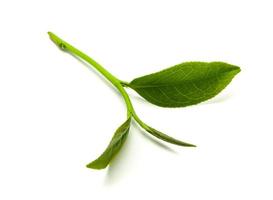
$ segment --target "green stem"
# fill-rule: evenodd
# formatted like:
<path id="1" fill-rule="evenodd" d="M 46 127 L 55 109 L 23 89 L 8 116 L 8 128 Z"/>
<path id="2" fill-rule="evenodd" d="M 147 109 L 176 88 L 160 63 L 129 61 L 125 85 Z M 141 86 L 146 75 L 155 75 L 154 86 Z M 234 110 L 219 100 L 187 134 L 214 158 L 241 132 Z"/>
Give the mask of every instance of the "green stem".
<path id="1" fill-rule="evenodd" d="M 113 84 L 123 97 L 126 104 L 127 110 L 127 115 L 129 118 L 132 114 L 134 116 L 136 115 L 130 99 L 127 93 L 123 87 L 123 86 L 127 85 L 127 83 L 119 80 L 113 75 L 98 63 L 90 57 L 81 51 L 71 45 L 57 36 L 51 32 L 48 32 L 50 38 L 58 47 L 64 51 L 66 51 L 75 55 L 79 57 L 85 61 L 90 64 L 98 71 L 109 81 Z"/>
<path id="2" fill-rule="evenodd" d="M 132 116 L 141 127 L 156 137 L 165 141 L 175 144 L 183 146 L 195 146 L 190 144 L 175 139 L 168 136 L 150 127 L 141 120 L 137 115 L 134 109 L 130 99 L 129 96 L 124 88 L 130 86 L 129 82 L 122 81 L 118 79 L 98 63 L 90 57 L 76 48 L 71 45 L 60 38 L 54 34 L 50 32 L 48 32 L 50 38 L 60 49 L 78 57 L 90 64 L 98 71 L 109 81 L 112 83 L 121 94 L 126 104 L 127 110 L 127 116 L 128 118 Z"/>

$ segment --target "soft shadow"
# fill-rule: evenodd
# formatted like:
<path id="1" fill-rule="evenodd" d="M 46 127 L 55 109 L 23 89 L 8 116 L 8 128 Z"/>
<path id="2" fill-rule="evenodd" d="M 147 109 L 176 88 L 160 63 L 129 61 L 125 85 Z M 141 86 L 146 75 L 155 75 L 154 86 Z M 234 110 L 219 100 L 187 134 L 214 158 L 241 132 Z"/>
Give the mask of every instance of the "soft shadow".
<path id="1" fill-rule="evenodd" d="M 130 162 L 130 158 L 131 152 L 130 153 L 131 139 L 130 134 L 129 134 L 123 146 L 119 152 L 114 158 L 109 165 L 107 169 L 106 177 L 105 178 L 104 185 L 111 185 L 115 183 L 119 180 L 122 179 L 123 176 L 126 176 L 125 172 L 127 172 L 129 167 Z"/>
<path id="2" fill-rule="evenodd" d="M 223 95 L 217 96 L 209 100 L 202 103 L 200 103 L 204 105 L 208 104 L 221 103 L 226 101 L 232 97 L 232 95 L 228 93 Z"/>
<path id="3" fill-rule="evenodd" d="M 131 152 L 131 150 L 130 146 L 132 146 L 132 136 L 131 138 L 129 133 L 128 137 L 120 151 L 111 162 L 107 168 L 107 172 L 104 183 L 106 185 L 111 185 L 122 179 L 123 176 L 126 176 L 125 171 L 126 173 L 129 169 L 131 163 L 129 159 L 133 159 L 133 152 Z M 159 141 L 157 141 L 157 139 L 152 136 L 148 135 L 149 133 L 146 132 L 139 127 L 135 121 L 132 121 L 131 129 L 135 129 L 139 130 L 139 131 L 143 137 L 149 140 L 153 144 L 162 149 L 172 153 L 177 154 L 177 152 L 168 146 Z"/>
<path id="4" fill-rule="evenodd" d="M 132 127 L 135 127 L 133 128 L 138 129 L 142 136 L 147 139 L 155 145 L 163 149 L 168 151 L 169 152 L 177 154 L 177 152 L 170 147 L 159 141 L 153 136 L 152 136 L 141 128 L 135 121 L 132 121 Z"/>

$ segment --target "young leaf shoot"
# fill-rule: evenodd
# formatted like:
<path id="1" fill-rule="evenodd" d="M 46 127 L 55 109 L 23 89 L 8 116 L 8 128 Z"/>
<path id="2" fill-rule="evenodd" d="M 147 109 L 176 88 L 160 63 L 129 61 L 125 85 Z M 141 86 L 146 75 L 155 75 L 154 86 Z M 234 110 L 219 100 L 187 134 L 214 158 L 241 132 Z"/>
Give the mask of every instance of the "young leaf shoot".
<path id="1" fill-rule="evenodd" d="M 124 88 L 128 87 L 136 91 L 141 96 L 149 102 L 158 106 L 165 107 L 183 107 L 193 105 L 207 100 L 215 96 L 223 90 L 240 71 L 240 67 L 221 62 L 185 62 L 155 73 L 137 78 L 129 82 L 122 81 L 113 75 L 93 59 L 57 36 L 51 32 L 48 32 L 50 39 L 62 50 L 80 58 L 92 66 L 99 72 L 119 91 L 125 102 L 127 110 L 127 119 L 116 131 L 105 151 L 96 159 L 87 165 L 88 168 L 97 169 L 102 169 L 107 167 L 122 147 L 129 133 L 131 121 L 133 119 L 147 132 L 159 139 L 176 145 L 188 147 L 195 147 L 195 145 L 175 139 L 151 127 L 142 121 L 138 116 L 135 111 L 128 94 Z"/>

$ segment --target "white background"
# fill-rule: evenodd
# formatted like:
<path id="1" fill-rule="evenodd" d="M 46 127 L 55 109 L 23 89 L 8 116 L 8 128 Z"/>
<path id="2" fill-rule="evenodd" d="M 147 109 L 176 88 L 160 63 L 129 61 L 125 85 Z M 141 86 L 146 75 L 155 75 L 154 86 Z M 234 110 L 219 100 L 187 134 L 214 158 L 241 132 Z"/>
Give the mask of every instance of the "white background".
<path id="1" fill-rule="evenodd" d="M 0 190 L 0 199 L 6 200 L 25 199 L 31 200 L 66 199 L 185 199 L 189 200 L 206 199 L 273 199 L 272 128 L 272 108 L 273 64 L 272 60 L 273 38 L 272 20 L 273 16 L 271 1 L 262 0 L 252 1 L 235 0 L 141 1 L 118 0 L 114 1 L 96 0 L 61 1 L 54 0 L 40 1 L 28 0 L 22 1 L 8 0 L 0 3 Z M 121 152 L 107 169 L 99 171 L 87 169 L 85 165 L 97 157 L 107 145 L 117 127 L 125 120 L 126 112 L 122 98 L 99 74 L 69 55 L 60 51 L 48 38 L 47 31 L 52 31 L 88 54 L 121 79 L 129 81 L 136 77 L 150 73 L 186 61 L 223 61 L 240 66 L 242 71 L 222 93 L 213 99 L 196 106 L 176 109 L 161 108 L 147 103 L 134 92 L 128 90 L 136 110 L 142 119 L 152 126 L 174 137 L 196 144 L 198 148 L 182 148 L 153 139 L 133 123 L 128 140 Z"/>

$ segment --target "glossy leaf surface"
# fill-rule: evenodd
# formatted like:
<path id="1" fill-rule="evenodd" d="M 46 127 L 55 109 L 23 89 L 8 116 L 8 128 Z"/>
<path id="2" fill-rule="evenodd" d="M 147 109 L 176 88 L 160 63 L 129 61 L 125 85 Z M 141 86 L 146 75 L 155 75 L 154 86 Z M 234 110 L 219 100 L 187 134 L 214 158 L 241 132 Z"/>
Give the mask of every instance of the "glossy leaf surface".
<path id="1" fill-rule="evenodd" d="M 231 81 L 236 74 L 240 72 L 240 68 L 223 62 L 186 62 L 167 69 L 135 79 L 128 85 L 148 101 L 156 105 L 164 107 L 182 107 L 197 104 L 213 97 L 223 90 Z"/>
<path id="2" fill-rule="evenodd" d="M 116 131 L 109 144 L 105 151 L 95 160 L 86 166 L 89 168 L 98 169 L 102 169 L 107 167 L 107 166 L 114 157 L 119 151 L 123 145 L 126 139 L 129 132 L 131 119 L 132 118 L 128 118 Z"/>

